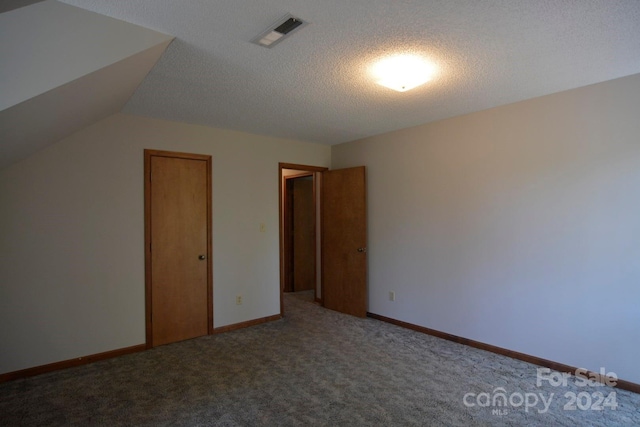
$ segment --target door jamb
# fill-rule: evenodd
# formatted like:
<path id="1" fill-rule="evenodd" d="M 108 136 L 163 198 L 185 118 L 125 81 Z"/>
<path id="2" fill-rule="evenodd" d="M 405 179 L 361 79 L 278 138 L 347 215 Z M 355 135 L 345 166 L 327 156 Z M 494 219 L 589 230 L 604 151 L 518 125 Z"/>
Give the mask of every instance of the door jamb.
<path id="1" fill-rule="evenodd" d="M 314 203 L 314 211 L 317 216 L 317 192 L 316 194 L 317 181 L 315 172 L 322 172 L 327 170 L 330 168 L 297 164 L 285 163 L 279 163 L 278 182 L 279 206 L 279 250 L 280 272 L 280 315 L 283 316 L 284 314 L 283 295 L 285 282 L 284 281 L 284 240 L 283 217 L 283 169 L 289 169 L 298 170 L 302 172 L 309 172 L 313 173 Z M 318 287 L 317 279 L 317 263 L 316 266 L 316 271 L 314 279 L 315 282 L 314 295 Z M 319 232 L 316 227 L 316 239 Z"/>
<path id="2" fill-rule="evenodd" d="M 152 312 L 151 249 L 151 158 L 155 156 L 188 159 L 205 161 L 207 174 L 207 278 L 208 334 L 213 334 L 213 278 L 212 255 L 212 159 L 210 155 L 205 155 L 168 151 L 144 149 L 144 197 L 145 257 L 145 319 L 146 345 L 147 349 L 153 348 L 152 319 Z"/>

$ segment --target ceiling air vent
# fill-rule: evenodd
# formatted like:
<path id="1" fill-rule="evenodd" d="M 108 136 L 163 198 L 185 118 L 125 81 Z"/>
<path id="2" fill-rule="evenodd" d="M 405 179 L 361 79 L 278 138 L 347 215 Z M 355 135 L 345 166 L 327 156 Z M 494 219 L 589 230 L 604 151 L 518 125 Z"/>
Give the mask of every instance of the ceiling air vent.
<path id="1" fill-rule="evenodd" d="M 284 39 L 296 30 L 307 24 L 298 18 L 288 14 L 257 37 L 252 40 L 252 42 L 264 47 L 271 48 Z"/>

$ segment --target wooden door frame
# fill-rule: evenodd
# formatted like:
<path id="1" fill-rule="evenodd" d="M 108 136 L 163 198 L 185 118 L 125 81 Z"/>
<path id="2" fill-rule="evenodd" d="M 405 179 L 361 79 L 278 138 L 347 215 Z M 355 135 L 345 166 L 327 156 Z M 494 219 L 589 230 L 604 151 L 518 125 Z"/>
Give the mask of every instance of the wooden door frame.
<path id="1" fill-rule="evenodd" d="M 301 173 L 290 177 L 293 178 L 311 175 L 313 179 L 314 224 L 316 240 L 317 241 L 318 231 L 316 226 L 317 222 L 317 181 L 315 172 L 323 172 L 330 168 L 323 167 L 285 163 L 279 163 L 278 176 L 279 212 L 279 237 L 280 285 L 280 316 L 284 315 L 283 295 L 285 286 L 285 250 L 284 246 L 285 242 L 285 231 L 283 227 L 284 212 L 283 211 L 284 192 L 283 185 L 283 169 L 299 170 Z M 317 278 L 317 271 L 318 267 L 316 262 L 314 273 L 314 295 L 316 294 L 318 285 Z M 317 258 L 317 243 L 314 247 L 314 258 Z"/>
<path id="2" fill-rule="evenodd" d="M 152 319 L 152 310 L 151 243 L 151 158 L 154 156 L 206 161 L 207 185 L 207 260 L 207 311 L 208 332 L 210 336 L 213 332 L 213 280 L 212 257 L 212 159 L 210 155 L 205 155 L 157 150 L 144 149 L 144 205 L 145 239 L 145 307 L 146 349 L 153 348 Z"/>

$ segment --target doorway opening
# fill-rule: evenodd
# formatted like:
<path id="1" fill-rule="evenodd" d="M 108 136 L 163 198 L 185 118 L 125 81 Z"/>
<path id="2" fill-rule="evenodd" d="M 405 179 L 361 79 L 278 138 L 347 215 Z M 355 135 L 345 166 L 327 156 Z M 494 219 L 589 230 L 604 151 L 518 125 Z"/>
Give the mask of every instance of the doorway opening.
<path id="1" fill-rule="evenodd" d="M 295 245 L 295 231 L 290 206 L 295 204 L 295 183 L 311 179 L 313 191 L 313 210 L 315 229 L 313 233 L 315 243 L 315 254 L 312 258 L 315 282 L 313 299 L 325 308 L 360 317 L 365 317 L 367 312 L 367 269 L 366 168 L 362 166 L 333 170 L 327 168 L 280 163 L 279 171 L 280 277 L 280 313 L 284 316 L 284 291 L 296 291 L 294 263 L 298 251 Z M 287 189 L 294 194 L 292 201 Z"/>
<path id="2" fill-rule="evenodd" d="M 285 257 L 285 275 L 284 292 L 295 292 L 315 290 L 316 286 L 316 220 L 313 172 L 284 176 L 285 183 L 284 188 L 284 208 L 283 217 L 284 221 Z M 284 173 L 292 170 L 285 168 Z"/>
<path id="3" fill-rule="evenodd" d="M 321 173 L 329 168 L 304 165 L 280 163 L 279 170 L 280 270 L 280 301 L 281 315 L 284 315 L 283 298 L 283 292 L 313 291 L 313 297 L 316 302 L 322 303 L 322 293 L 320 275 L 320 256 L 321 252 L 320 229 L 320 195 Z"/>

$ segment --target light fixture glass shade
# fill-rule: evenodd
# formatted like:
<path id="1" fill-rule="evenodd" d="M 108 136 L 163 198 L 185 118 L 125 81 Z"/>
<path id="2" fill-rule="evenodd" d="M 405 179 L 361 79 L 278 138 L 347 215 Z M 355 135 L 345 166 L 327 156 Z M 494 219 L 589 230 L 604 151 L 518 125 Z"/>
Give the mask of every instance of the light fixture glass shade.
<path id="1" fill-rule="evenodd" d="M 258 42 L 258 43 L 264 45 L 264 46 L 268 46 L 270 45 L 282 37 L 283 37 L 283 34 L 276 31 L 271 31 L 261 38 Z"/>
<path id="2" fill-rule="evenodd" d="M 384 58 L 376 63 L 373 67 L 372 72 L 378 84 L 400 92 L 404 92 L 414 88 L 423 84 L 431 79 L 435 71 L 435 66 L 419 56 L 409 55 L 397 55 Z"/>

